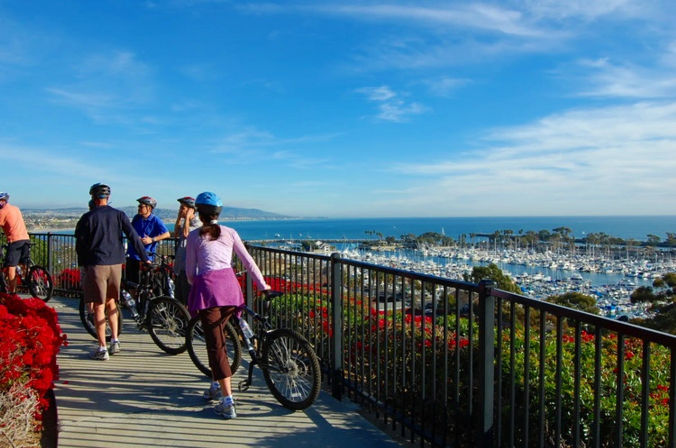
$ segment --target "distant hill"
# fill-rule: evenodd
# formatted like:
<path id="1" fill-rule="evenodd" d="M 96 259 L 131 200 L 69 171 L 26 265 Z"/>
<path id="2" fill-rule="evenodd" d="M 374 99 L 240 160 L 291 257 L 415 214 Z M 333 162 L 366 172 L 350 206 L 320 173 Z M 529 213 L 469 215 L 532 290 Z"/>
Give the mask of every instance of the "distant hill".
<path id="1" fill-rule="evenodd" d="M 250 209 L 231 207 L 223 207 L 220 217 L 220 219 L 285 219 L 290 217 L 257 209 Z M 159 208 L 154 210 L 153 213 L 165 221 L 176 219 L 178 207 L 175 209 L 167 209 Z M 137 206 L 120 207 L 129 217 L 134 216 L 137 212 Z"/>
<path id="2" fill-rule="evenodd" d="M 70 228 L 74 228 L 77 221 L 81 215 L 88 210 L 84 208 L 73 207 L 69 208 L 47 209 L 27 208 L 21 210 L 29 230 Z M 224 207 L 220 216 L 221 220 L 270 219 L 288 219 L 294 217 L 264 211 L 257 209 L 249 209 L 233 207 Z M 168 209 L 158 208 L 153 213 L 160 217 L 164 222 L 171 222 L 175 220 L 178 206 L 176 209 Z M 123 211 L 131 218 L 137 213 L 137 206 L 128 206 L 119 208 Z"/>

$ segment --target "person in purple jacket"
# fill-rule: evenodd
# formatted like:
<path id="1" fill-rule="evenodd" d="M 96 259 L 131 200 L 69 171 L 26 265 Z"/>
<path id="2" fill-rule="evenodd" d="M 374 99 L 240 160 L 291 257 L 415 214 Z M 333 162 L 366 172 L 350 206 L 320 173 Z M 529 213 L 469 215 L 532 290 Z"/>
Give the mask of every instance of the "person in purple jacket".
<path id="1" fill-rule="evenodd" d="M 218 224 L 218 218 L 222 209 L 222 202 L 215 193 L 205 192 L 197 196 L 194 202 L 203 226 L 189 233 L 186 246 L 186 273 L 188 282 L 192 285 L 188 299 L 188 309 L 192 316 L 199 315 L 205 335 L 208 357 L 213 376 L 211 386 L 204 394 L 205 399 L 213 400 L 220 399 L 214 410 L 219 415 L 227 419 L 236 417 L 231 385 L 231 373 L 227 354 L 224 327 L 232 315 L 238 311 L 238 307 L 244 304 L 244 297 L 232 266 L 232 255 L 234 251 L 260 290 L 270 290 L 269 286 L 235 230 Z"/>

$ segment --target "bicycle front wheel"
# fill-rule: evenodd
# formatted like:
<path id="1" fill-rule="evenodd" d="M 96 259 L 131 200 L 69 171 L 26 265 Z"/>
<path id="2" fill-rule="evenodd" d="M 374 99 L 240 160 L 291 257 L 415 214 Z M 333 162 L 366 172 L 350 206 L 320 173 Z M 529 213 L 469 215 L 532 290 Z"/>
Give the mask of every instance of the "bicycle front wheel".
<path id="1" fill-rule="evenodd" d="M 212 373 L 209 364 L 205 338 L 200 318 L 195 316 L 190 322 L 186 339 L 187 350 L 191 359 L 197 368 L 203 373 L 211 379 Z M 242 359 L 242 349 L 238 333 L 229 321 L 225 326 L 226 348 L 231 371 L 233 375 L 239 367 Z"/>
<path id="2" fill-rule="evenodd" d="M 310 343 L 297 332 L 287 329 L 277 329 L 268 334 L 262 352 L 262 361 L 261 365 L 265 381 L 274 397 L 284 406 L 293 410 L 303 410 L 310 406 L 316 399 L 320 391 L 321 375 L 319 361 Z"/>
<path id="3" fill-rule="evenodd" d="M 92 337 L 97 338 L 93 308 L 88 307 L 83 298 L 82 300 L 81 298 L 79 306 L 79 313 L 81 321 L 85 329 Z M 122 333 L 123 325 L 123 319 L 121 310 L 118 303 L 117 308 L 118 324 L 118 335 Z M 110 341 L 111 337 L 111 333 L 109 325 L 106 325 L 106 341 Z M 106 308 L 106 320 L 109 321 L 108 315 L 108 311 Z"/>
<path id="4" fill-rule="evenodd" d="M 185 307 L 177 301 L 169 297 L 159 297 L 151 300 L 148 312 L 147 321 L 147 327 L 150 335 L 154 342 L 166 353 L 174 355 L 182 353 L 186 350 L 186 335 L 190 318 L 189 314 Z"/>
<path id="5" fill-rule="evenodd" d="M 32 296 L 40 299 L 45 302 L 49 301 L 52 296 L 54 287 L 53 285 L 52 278 L 48 270 L 41 266 L 35 265 L 29 269 L 28 276 L 28 287 Z"/>

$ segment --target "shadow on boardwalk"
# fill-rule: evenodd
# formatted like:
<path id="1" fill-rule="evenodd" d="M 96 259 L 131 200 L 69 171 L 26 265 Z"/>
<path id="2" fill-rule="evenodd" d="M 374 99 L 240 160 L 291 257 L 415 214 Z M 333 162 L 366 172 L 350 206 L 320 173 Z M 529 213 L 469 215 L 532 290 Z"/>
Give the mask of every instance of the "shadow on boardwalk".
<path id="1" fill-rule="evenodd" d="M 293 412 L 281 406 L 269 392 L 261 375 L 256 377 L 250 390 L 244 393 L 235 392 L 238 418 L 228 421 L 214 415 L 209 404 L 201 399 L 201 393 L 208 385 L 207 379 L 194 367 L 187 353 L 171 357 L 157 348 L 148 335 L 140 332 L 128 321 L 121 336 L 122 351 L 105 362 L 90 360 L 87 355 L 97 344 L 82 328 L 77 311 L 78 300 L 57 297 L 48 303 L 57 310 L 63 331 L 68 335 L 69 346 L 63 347 L 58 359 L 61 377 L 55 388 L 59 420 L 59 447 L 213 447 L 232 446 L 279 447 L 396 447 L 400 445 L 359 415 L 356 406 L 348 402 L 339 402 L 323 392 L 312 407 L 304 411 Z M 234 384 L 244 377 L 246 364 L 234 375 Z"/>

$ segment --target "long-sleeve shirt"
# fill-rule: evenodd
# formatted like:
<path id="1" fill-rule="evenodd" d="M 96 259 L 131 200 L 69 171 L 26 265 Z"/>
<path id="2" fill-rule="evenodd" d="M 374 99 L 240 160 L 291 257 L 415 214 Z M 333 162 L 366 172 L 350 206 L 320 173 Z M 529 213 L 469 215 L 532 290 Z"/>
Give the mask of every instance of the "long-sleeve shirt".
<path id="1" fill-rule="evenodd" d="M 131 224 L 125 213 L 106 205 L 97 207 L 83 215 L 78 222 L 75 229 L 76 243 L 76 252 L 78 256 L 78 265 L 83 266 L 123 264 L 125 260 L 124 248 L 122 234 L 126 235 L 128 242 L 134 246 L 144 262 L 148 260 L 143 244 Z"/>
<path id="2" fill-rule="evenodd" d="M 259 269 L 245 247 L 237 232 L 233 229 L 225 226 L 221 226 L 221 234 L 217 240 L 209 240 L 207 236 L 201 239 L 198 228 L 188 234 L 186 249 L 186 273 L 188 281 L 192 284 L 196 275 L 203 275 L 211 271 L 232 268 L 232 255 L 234 251 L 242 262 L 247 271 L 251 274 L 259 289 L 264 289 L 265 281 Z"/>

